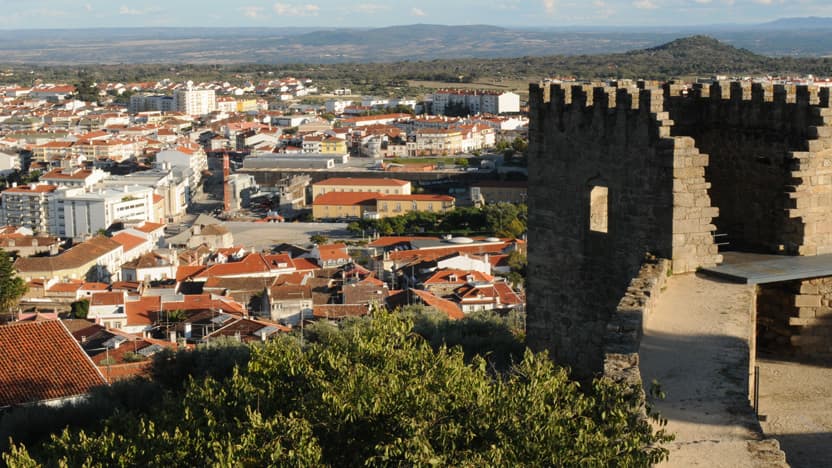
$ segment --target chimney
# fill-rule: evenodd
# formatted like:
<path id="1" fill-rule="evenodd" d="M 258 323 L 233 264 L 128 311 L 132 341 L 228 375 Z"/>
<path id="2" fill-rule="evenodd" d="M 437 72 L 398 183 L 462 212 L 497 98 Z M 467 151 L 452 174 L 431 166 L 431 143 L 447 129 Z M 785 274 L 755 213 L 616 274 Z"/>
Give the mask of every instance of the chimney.
<path id="1" fill-rule="evenodd" d="M 177 343 L 177 332 L 174 330 L 173 330 L 169 332 L 169 341 L 172 343 Z"/>
<path id="2" fill-rule="evenodd" d="M 192 336 L 192 324 L 190 323 L 185 323 L 184 326 L 184 337 L 189 340 Z"/>

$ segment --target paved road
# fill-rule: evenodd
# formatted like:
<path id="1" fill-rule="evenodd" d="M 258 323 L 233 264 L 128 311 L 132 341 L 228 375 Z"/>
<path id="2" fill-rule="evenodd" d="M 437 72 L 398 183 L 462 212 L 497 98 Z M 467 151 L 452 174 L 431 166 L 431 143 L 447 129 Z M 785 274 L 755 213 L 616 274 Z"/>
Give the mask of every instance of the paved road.
<path id="1" fill-rule="evenodd" d="M 222 224 L 229 228 L 234 236 L 234 245 L 242 245 L 248 249 L 259 250 L 269 249 L 273 244 L 288 243 L 304 246 L 310 243 L 309 236 L 316 234 L 323 234 L 333 239 L 352 238 L 351 234 L 346 230 L 347 223 L 261 223 L 239 222 L 226 222 Z"/>
<path id="2" fill-rule="evenodd" d="M 669 278 L 666 291 L 658 298 L 656 309 L 648 319 L 640 349 L 640 368 L 646 390 L 655 378 L 666 395 L 666 399 L 654 402 L 655 407 L 668 422 L 667 429 L 677 437 L 670 445 L 670 460 L 661 466 L 676 467 L 756 467 L 783 466 L 758 458 L 757 441 L 761 435 L 747 398 L 748 386 L 751 291 L 748 286 L 709 280 L 690 274 Z"/>

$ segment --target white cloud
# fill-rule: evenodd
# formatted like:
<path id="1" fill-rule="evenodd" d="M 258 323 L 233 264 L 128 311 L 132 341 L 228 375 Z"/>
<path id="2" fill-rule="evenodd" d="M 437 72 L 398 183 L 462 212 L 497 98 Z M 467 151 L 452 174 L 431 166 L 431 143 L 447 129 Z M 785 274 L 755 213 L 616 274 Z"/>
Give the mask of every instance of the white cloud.
<path id="1" fill-rule="evenodd" d="M 390 5 L 371 3 L 366 3 L 362 4 L 358 4 L 351 8 L 352 10 L 360 13 L 369 14 L 373 14 L 382 11 L 386 11 L 391 9 Z"/>
<path id="2" fill-rule="evenodd" d="M 634 2 L 633 1 L 633 6 L 638 9 L 656 9 L 657 5 L 650 0 L 638 0 Z"/>
<path id="3" fill-rule="evenodd" d="M 754 0 L 755 2 L 756 3 L 762 5 L 771 5 L 774 3 L 773 0 Z"/>
<path id="4" fill-rule="evenodd" d="M 89 3 L 85 3 L 84 6 L 85 11 L 89 12 L 93 11 L 93 6 Z"/>
<path id="5" fill-rule="evenodd" d="M 711 0 L 694 0 L 695 3 L 702 4 L 709 4 L 713 1 Z"/>
<path id="6" fill-rule="evenodd" d="M 497 3 L 493 6 L 499 10 L 515 10 L 519 8 L 520 0 L 505 0 Z"/>
<path id="7" fill-rule="evenodd" d="M 546 14 L 551 15 L 555 13 L 556 5 L 556 0 L 543 0 L 543 6 L 546 13 Z"/>
<path id="8" fill-rule="evenodd" d="M 137 9 L 132 9 L 125 5 L 122 5 L 119 9 L 119 14 L 124 15 L 142 15 L 146 13 L 145 11 Z"/>
<path id="9" fill-rule="evenodd" d="M 263 19 L 264 17 L 263 15 L 264 9 L 263 7 L 253 6 L 244 6 L 237 9 L 242 12 L 243 16 L 253 19 Z"/>
<path id="10" fill-rule="evenodd" d="M 273 6 L 273 11 L 280 16 L 318 16 L 320 9 L 319 5 L 314 4 L 295 4 L 275 3 Z"/>
<path id="11" fill-rule="evenodd" d="M 415 8 L 412 8 L 411 13 L 412 16 L 422 17 L 427 16 L 425 12 L 422 9 L 413 7 Z"/>

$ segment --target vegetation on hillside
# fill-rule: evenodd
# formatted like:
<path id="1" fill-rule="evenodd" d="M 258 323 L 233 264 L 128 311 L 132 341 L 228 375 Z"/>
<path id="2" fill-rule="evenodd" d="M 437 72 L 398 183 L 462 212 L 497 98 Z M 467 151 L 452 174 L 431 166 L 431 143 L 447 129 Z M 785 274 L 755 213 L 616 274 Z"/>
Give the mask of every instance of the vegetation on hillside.
<path id="1" fill-rule="evenodd" d="M 249 346 L 234 345 L 192 352 L 169 353 L 156 360 L 154 381 L 139 380 L 101 389 L 88 401 L 75 408 L 20 408 L 0 418 L 0 436 L 14 432 L 15 441 L 2 457 L 9 466 L 59 465 L 64 466 L 416 466 L 647 466 L 666 458 L 668 451 L 660 446 L 671 439 L 664 431 L 655 431 L 642 416 L 638 390 L 599 379 L 582 388 L 543 355 L 527 352 L 502 372 L 478 355 L 429 342 L 420 335 L 408 315 L 379 312 L 373 318 L 353 320 L 338 328 L 324 323 L 307 331 L 306 345 L 290 336 Z M 422 327 L 435 336 L 465 329 L 439 324 Z M 48 425 L 51 436 L 47 441 L 31 427 Z M 491 329 L 487 319 L 477 325 L 483 333 Z"/>
<path id="2" fill-rule="evenodd" d="M 483 235 L 507 238 L 519 238 L 526 232 L 528 215 L 526 204 L 498 203 L 477 207 L 459 207 L 447 213 L 425 212 L 410 212 L 405 215 L 374 220 L 364 219 L 349 223 L 347 229 L 357 235 L 375 233 L 385 236 L 416 235 Z"/>
<path id="3" fill-rule="evenodd" d="M 25 294 L 28 289 L 26 282 L 17 273 L 13 265 L 12 259 L 5 250 L 0 249 L 0 310 L 2 314 L 0 317 L 0 323 L 10 319 L 14 316 L 16 307 L 21 297 Z"/>
<path id="4" fill-rule="evenodd" d="M 409 79 L 474 84 L 480 79 L 521 80 L 537 81 L 545 77 L 564 76 L 585 79 L 629 78 L 666 79 L 684 76 L 709 76 L 715 74 L 744 75 L 787 74 L 804 74 L 827 75 L 832 67 L 832 58 L 767 57 L 733 47 L 706 36 L 695 36 L 676 40 L 658 47 L 622 53 L 572 56 L 566 55 L 486 59 L 480 58 L 421 60 L 378 63 L 293 64 L 282 65 L 248 64 L 209 65 L 177 64 L 102 65 L 94 67 L 9 65 L 4 68 L 14 73 L 0 80 L 16 81 L 21 76 L 37 77 L 46 81 L 77 82 L 79 76 L 90 76 L 98 81 L 135 82 L 166 79 L 245 82 L 289 76 L 309 77 L 329 90 L 341 87 L 351 87 L 354 92 L 401 95 L 419 91 L 408 86 Z"/>

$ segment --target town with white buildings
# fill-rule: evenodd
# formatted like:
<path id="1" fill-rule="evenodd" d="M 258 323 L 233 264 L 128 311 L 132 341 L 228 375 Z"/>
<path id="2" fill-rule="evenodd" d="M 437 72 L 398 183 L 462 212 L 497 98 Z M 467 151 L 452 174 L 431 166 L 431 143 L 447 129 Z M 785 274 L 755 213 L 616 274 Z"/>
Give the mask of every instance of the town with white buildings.
<path id="1" fill-rule="evenodd" d="M 335 321 L 368 314 L 376 307 L 396 308 L 420 305 L 455 320 L 477 311 L 523 314 L 525 297 L 511 259 L 525 257 L 524 234 L 437 232 L 391 236 L 363 224 L 417 215 L 443 218 L 462 208 L 525 203 L 525 167 L 519 162 L 528 124 L 518 93 L 443 88 L 424 96 L 391 98 L 353 95 L 346 87 L 324 95 L 310 79 L 283 78 L 256 83 L 196 83 L 192 81 L 95 84 L 96 99 L 83 101 L 73 84 L 0 85 L 0 247 L 11 256 L 17 275 L 26 281 L 27 291 L 5 321 L 22 322 L 60 318 L 110 382 L 146 371 L 149 357 L 165 348 L 188 347 L 227 337 L 243 341 L 265 341 L 314 320 Z"/>

